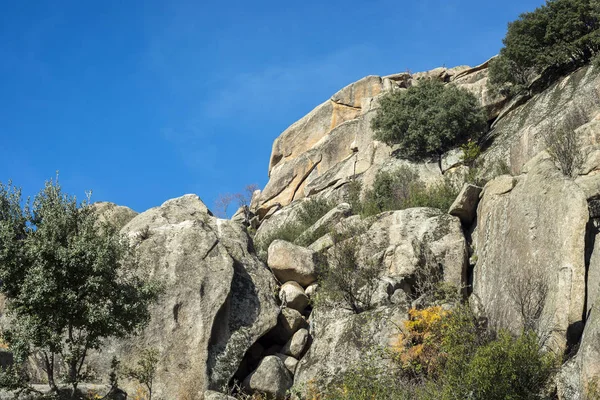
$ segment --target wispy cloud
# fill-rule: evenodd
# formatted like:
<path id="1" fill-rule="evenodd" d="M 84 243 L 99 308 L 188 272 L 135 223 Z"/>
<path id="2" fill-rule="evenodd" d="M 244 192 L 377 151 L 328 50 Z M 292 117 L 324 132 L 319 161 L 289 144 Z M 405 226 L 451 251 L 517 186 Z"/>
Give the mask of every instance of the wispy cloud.
<path id="1" fill-rule="evenodd" d="M 306 57 L 295 62 L 283 65 L 272 65 L 260 70 L 249 72 L 242 72 L 224 81 L 220 90 L 208 95 L 201 108 L 204 114 L 213 118 L 233 116 L 240 117 L 250 117 L 249 112 L 254 116 L 267 114 L 283 110 L 295 104 L 310 102 L 317 105 L 338 89 L 360 78 L 369 67 L 369 60 L 373 60 L 376 56 L 376 51 L 364 45 L 351 46 L 323 56 L 314 58 Z"/>

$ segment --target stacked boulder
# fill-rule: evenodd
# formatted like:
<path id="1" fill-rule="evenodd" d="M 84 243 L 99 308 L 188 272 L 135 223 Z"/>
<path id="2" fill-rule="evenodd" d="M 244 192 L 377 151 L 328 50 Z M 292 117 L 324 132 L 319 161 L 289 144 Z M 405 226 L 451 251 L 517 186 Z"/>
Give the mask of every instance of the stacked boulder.
<path id="1" fill-rule="evenodd" d="M 308 293 L 314 293 L 317 280 L 315 254 L 311 250 L 280 240 L 275 240 L 268 248 L 268 264 L 272 272 L 281 284 L 279 296 L 281 303 L 281 311 L 279 315 L 277 324 L 262 340 L 262 352 L 258 352 L 262 358 L 255 369 L 244 379 L 242 387 L 250 393 L 264 393 L 277 399 L 283 399 L 286 393 L 293 385 L 295 372 L 299 361 L 306 351 L 310 342 L 309 325 L 307 321 L 310 314 L 309 299 L 305 289 L 310 289 Z"/>

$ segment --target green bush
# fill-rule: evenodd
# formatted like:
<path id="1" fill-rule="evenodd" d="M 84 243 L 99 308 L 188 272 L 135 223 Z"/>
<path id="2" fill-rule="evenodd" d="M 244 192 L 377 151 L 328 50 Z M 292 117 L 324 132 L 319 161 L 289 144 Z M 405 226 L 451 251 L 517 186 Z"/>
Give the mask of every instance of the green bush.
<path id="1" fill-rule="evenodd" d="M 411 310 L 411 318 L 401 334 L 398 345 L 391 350 L 392 359 L 398 361 L 399 367 L 380 372 L 369 363 L 353 369 L 344 375 L 337 383 L 323 391 L 320 398 L 326 400 L 351 399 L 377 399 L 452 400 L 461 399 L 484 400 L 529 400 L 550 398 L 546 392 L 550 380 L 557 367 L 557 357 L 541 349 L 537 335 L 529 330 L 516 337 L 503 330 L 496 335 L 482 326 L 468 306 L 459 306 L 452 311 L 442 312 L 440 307 L 434 307 L 420 311 Z M 425 361 L 438 367 L 429 374 L 412 369 L 408 375 L 402 366 L 411 360 Z"/>
<path id="2" fill-rule="evenodd" d="M 391 210 L 399 210 L 416 207 L 432 207 L 447 211 L 458 194 L 460 187 L 449 180 L 445 179 L 434 185 L 426 186 L 423 181 L 419 179 L 418 175 L 408 167 L 403 166 L 393 171 L 380 171 L 376 176 L 372 189 L 367 191 L 362 202 L 355 200 L 359 198 L 355 193 L 350 196 L 354 199 L 354 211 L 364 216 L 369 216 Z"/>
<path id="3" fill-rule="evenodd" d="M 333 231 L 332 236 L 334 244 L 319 263 L 318 274 L 319 289 L 314 306 L 336 305 L 347 309 L 357 314 L 372 308 L 373 304 L 373 296 L 377 288 L 379 276 L 382 270 L 382 265 L 376 261 L 368 259 L 362 256 L 360 250 L 366 245 L 361 239 L 359 234 L 355 233 L 353 237 L 348 238 L 344 233 L 337 234 Z"/>
<path id="4" fill-rule="evenodd" d="M 576 66 L 589 62 L 600 48 L 600 5 L 597 0 L 548 0 L 546 4 L 531 12 L 521 14 L 518 20 L 510 23 L 499 56 L 490 63 L 490 86 L 504 94 L 511 94 L 521 91 L 530 83 L 532 78 L 549 68 L 558 70 L 571 66 Z"/>
<path id="5" fill-rule="evenodd" d="M 486 129 L 486 115 L 474 95 L 466 90 L 434 80 L 423 80 L 418 85 L 411 87 L 405 91 L 391 92 L 383 97 L 381 101 L 381 106 L 372 122 L 372 126 L 375 132 L 375 138 L 390 145 L 397 144 L 401 145 L 400 154 L 406 158 L 422 159 L 434 156 L 438 157 L 446 151 L 470 140 L 477 140 Z"/>
<path id="6" fill-rule="evenodd" d="M 317 235 L 322 234 L 321 236 L 328 232 L 321 230 L 316 232 L 312 235 L 301 238 L 302 233 L 303 233 L 335 206 L 335 203 L 329 200 L 317 198 L 312 198 L 303 202 L 299 207 L 297 215 L 295 219 L 285 224 L 262 240 L 256 243 L 257 253 L 262 258 L 266 259 L 267 250 L 270 244 L 275 240 L 281 240 L 305 246 L 310 245 L 309 241 L 318 239 Z"/>

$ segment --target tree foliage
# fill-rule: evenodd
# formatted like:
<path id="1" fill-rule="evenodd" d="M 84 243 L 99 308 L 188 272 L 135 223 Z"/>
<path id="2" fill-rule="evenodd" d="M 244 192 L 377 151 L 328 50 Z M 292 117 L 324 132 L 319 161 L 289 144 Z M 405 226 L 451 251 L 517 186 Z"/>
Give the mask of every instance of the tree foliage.
<path id="1" fill-rule="evenodd" d="M 451 85 L 446 85 L 438 80 L 426 79 L 404 91 L 392 92 L 384 96 L 381 101 L 381 107 L 378 111 L 372 123 L 376 139 L 391 145 L 399 143 L 401 155 L 408 158 L 422 159 L 432 156 L 439 156 L 446 151 L 469 140 L 477 140 L 486 129 L 486 115 L 474 95 L 464 89 Z"/>
<path id="2" fill-rule="evenodd" d="M 18 362 L 23 362 L 30 353 L 41 358 L 51 389 L 58 394 L 57 379 L 61 378 L 76 391 L 79 382 L 86 378 L 85 361 L 90 351 L 99 350 L 104 339 L 110 337 L 121 338 L 135 333 L 149 321 L 149 304 L 157 299 L 159 291 L 158 285 L 147 282 L 140 276 L 136 260 L 127 240 L 109 225 L 99 223 L 93 208 L 86 201 L 78 202 L 75 198 L 63 193 L 58 182 L 49 181 L 32 201 L 23 202 L 20 190 L 10 185 L 0 185 L 0 290 L 7 300 L 8 313 L 12 321 L 4 336 Z M 64 372 L 64 377 L 56 377 L 57 371 Z"/>
<path id="3" fill-rule="evenodd" d="M 490 83 L 492 87 L 507 95 L 522 90 L 530 83 L 532 78 L 549 68 L 560 69 L 589 62 L 600 47 L 600 2 L 596 0 L 548 0 L 546 4 L 531 12 L 524 13 L 515 21 L 509 23 L 508 28 L 499 57 L 495 58 L 490 65 Z"/>

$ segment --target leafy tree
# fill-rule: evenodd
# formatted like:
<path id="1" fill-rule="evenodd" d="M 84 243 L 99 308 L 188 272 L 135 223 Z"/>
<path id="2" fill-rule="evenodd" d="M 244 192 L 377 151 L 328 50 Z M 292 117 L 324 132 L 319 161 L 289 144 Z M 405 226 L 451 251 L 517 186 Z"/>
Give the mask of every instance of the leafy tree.
<path id="1" fill-rule="evenodd" d="M 535 76 L 548 68 L 559 70 L 563 68 L 589 62 L 600 47 L 600 3 L 596 0 L 548 0 L 546 4 L 531 12 L 521 14 L 518 20 L 509 23 L 508 28 L 499 57 L 492 60 L 490 67 L 490 84 L 492 88 L 507 94 L 523 91 Z"/>
<path id="2" fill-rule="evenodd" d="M 403 156 L 410 158 L 422 159 L 432 156 L 440 156 L 446 151 L 470 139 L 477 140 L 486 129 L 486 117 L 475 96 L 466 90 L 452 85 L 446 85 L 439 81 L 430 79 L 421 81 L 418 85 L 411 87 L 405 91 L 392 92 L 383 97 L 380 108 L 372 123 L 376 139 L 391 145 L 396 144 L 401 145 L 400 151 Z"/>
<path id="3" fill-rule="evenodd" d="M 92 351 L 101 349 L 103 339 L 110 337 L 121 338 L 135 333 L 149 321 L 149 305 L 157 299 L 160 290 L 156 284 L 144 281 L 140 276 L 135 258 L 127 240 L 111 226 L 100 224 L 94 211 L 87 201 L 78 203 L 77 199 L 63 193 L 58 182 L 49 181 L 32 201 L 22 202 L 21 191 L 11 185 L 0 184 L 0 291 L 7 299 L 8 315 L 13 319 L 4 336 L 19 361 L 25 360 L 28 354 L 36 353 L 41 359 L 52 391 L 58 394 L 57 371 L 65 371 L 64 383 L 71 384 L 74 396 L 79 383 L 87 377 L 84 367 L 87 355 Z"/>
<path id="4" fill-rule="evenodd" d="M 155 349 L 145 349 L 141 352 L 141 356 L 137 363 L 137 366 L 125 368 L 124 375 L 132 379 L 136 380 L 141 384 L 145 386 L 148 393 L 148 400 L 152 400 L 152 395 L 153 383 L 159 358 L 159 352 Z"/>

